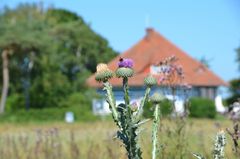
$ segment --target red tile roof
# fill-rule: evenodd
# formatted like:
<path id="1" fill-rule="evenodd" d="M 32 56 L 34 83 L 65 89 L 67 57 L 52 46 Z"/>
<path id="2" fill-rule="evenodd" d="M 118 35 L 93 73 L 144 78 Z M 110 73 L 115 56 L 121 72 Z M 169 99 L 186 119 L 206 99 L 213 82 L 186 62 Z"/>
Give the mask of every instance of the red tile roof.
<path id="1" fill-rule="evenodd" d="M 144 77 L 146 77 L 150 72 L 150 66 L 159 62 L 172 55 L 176 56 L 179 60 L 176 62 L 181 65 L 182 65 L 185 76 L 184 81 L 185 82 L 193 86 L 218 86 L 222 85 L 225 86 L 228 84 L 225 82 L 211 71 L 202 64 L 196 60 L 191 57 L 162 36 L 151 28 L 148 28 L 146 36 L 135 45 L 124 53 L 120 54 L 107 64 L 111 70 L 116 70 L 118 62 L 120 57 L 133 59 L 134 63 L 134 67 L 135 75 L 129 79 L 129 86 L 142 86 Z M 101 87 L 102 85 L 95 81 L 94 75 L 88 78 L 87 84 L 92 87 Z M 118 86 L 122 85 L 121 80 L 116 78 L 109 80 L 113 86 Z"/>

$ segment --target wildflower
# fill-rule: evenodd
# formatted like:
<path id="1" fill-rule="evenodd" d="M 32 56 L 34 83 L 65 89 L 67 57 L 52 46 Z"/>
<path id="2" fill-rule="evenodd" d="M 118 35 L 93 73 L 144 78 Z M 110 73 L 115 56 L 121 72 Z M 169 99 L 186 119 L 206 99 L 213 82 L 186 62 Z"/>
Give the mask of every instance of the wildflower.
<path id="1" fill-rule="evenodd" d="M 160 62 L 159 62 L 158 66 L 160 66 L 160 70 L 159 75 L 160 73 L 159 83 L 164 84 L 162 83 L 168 84 L 172 86 L 176 85 L 177 83 L 181 82 L 181 81 L 184 77 L 183 69 L 182 66 L 175 63 L 177 60 L 178 59 L 174 56 L 171 56 Z"/>
<path id="2" fill-rule="evenodd" d="M 133 60 L 131 59 L 126 59 L 120 58 L 119 63 L 118 61 L 118 66 L 119 68 L 123 67 L 128 68 L 132 68 L 133 66 Z"/>
<path id="3" fill-rule="evenodd" d="M 95 80 L 99 82 L 104 82 L 112 78 L 113 76 L 113 72 L 108 68 L 107 64 L 101 63 L 99 64 L 98 64 L 96 69 L 97 71 L 95 75 Z"/>
<path id="4" fill-rule="evenodd" d="M 118 69 L 116 71 L 116 76 L 119 78 L 125 78 L 132 77 L 134 72 L 132 68 L 133 66 L 133 60 L 131 59 L 126 59 L 120 58 L 119 62 L 118 63 Z"/>
<path id="5" fill-rule="evenodd" d="M 97 73 L 102 72 L 109 70 L 108 66 L 106 65 L 108 64 L 101 63 L 99 64 L 98 64 L 96 68 L 97 72 Z"/>

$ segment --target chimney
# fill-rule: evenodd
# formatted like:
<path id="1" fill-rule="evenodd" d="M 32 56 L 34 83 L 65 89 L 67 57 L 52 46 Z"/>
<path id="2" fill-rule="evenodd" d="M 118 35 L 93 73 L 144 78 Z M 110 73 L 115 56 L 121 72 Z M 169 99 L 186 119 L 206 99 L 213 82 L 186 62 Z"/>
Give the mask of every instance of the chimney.
<path id="1" fill-rule="evenodd" d="M 148 40 L 149 40 L 154 31 L 154 29 L 152 28 L 147 28 L 146 30 L 146 34 L 145 38 Z"/>

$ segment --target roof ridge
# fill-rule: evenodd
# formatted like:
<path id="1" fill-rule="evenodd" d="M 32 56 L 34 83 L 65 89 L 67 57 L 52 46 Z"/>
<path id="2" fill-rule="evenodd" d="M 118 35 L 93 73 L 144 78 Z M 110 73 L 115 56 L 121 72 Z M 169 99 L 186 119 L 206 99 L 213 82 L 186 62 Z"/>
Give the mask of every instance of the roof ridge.
<path id="1" fill-rule="evenodd" d="M 174 44 L 164 36 L 159 33 L 152 28 L 147 28 L 146 30 L 147 34 L 135 44 L 126 51 L 124 53 L 120 54 L 108 63 L 110 69 L 115 70 L 117 69 L 117 63 L 120 57 L 125 58 L 129 58 L 133 59 L 134 63 L 133 69 L 135 70 L 137 76 L 132 77 L 130 81 L 130 85 L 132 84 L 135 86 L 143 86 L 143 80 L 144 76 L 143 75 L 149 72 L 150 74 L 150 66 L 156 62 L 159 62 L 172 55 L 175 55 L 179 59 L 177 62 L 182 65 L 185 73 L 186 77 L 183 81 L 196 86 L 213 86 L 226 85 L 228 84 L 208 68 L 206 66 L 206 71 L 200 74 L 193 70 L 202 65 L 198 60 L 194 58 L 189 55 L 184 51 Z M 93 77 L 88 78 L 88 84 L 91 86 L 98 87 L 99 85 L 95 82 Z M 121 85 L 120 81 L 114 79 L 110 82 L 113 82 L 113 86 L 117 86 Z"/>

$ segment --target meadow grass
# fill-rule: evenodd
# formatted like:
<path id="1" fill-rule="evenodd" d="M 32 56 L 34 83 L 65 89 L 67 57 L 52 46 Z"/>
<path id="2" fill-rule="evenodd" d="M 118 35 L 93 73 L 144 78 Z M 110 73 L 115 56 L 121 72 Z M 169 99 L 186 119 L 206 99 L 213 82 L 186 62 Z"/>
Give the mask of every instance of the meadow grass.
<path id="1" fill-rule="evenodd" d="M 3 159 L 83 159 L 123 159 L 127 158 L 125 150 L 122 146 L 120 141 L 114 137 L 116 131 L 116 127 L 112 121 L 106 120 L 93 122 L 80 122 L 69 124 L 62 122 L 32 123 L 22 124 L 15 124 L 1 123 L 0 128 L 0 158 Z M 186 149 L 185 158 L 188 159 L 194 158 L 191 153 L 199 153 L 203 155 L 207 158 L 211 158 L 214 139 L 217 132 L 222 129 L 231 128 L 233 124 L 227 120 L 190 119 L 188 119 L 185 130 L 186 130 L 186 144 L 184 145 Z M 178 147 L 177 138 L 173 132 L 174 128 L 176 125 L 174 120 L 164 119 L 161 122 L 159 140 L 162 145 L 160 153 L 161 159 L 179 159 L 175 152 L 182 147 Z M 147 159 L 151 158 L 151 122 L 143 126 L 142 134 L 140 136 L 140 145 L 142 146 L 143 154 L 143 158 Z M 232 148 L 232 142 L 229 136 L 227 136 L 226 158 L 232 159 L 237 158 L 233 155 Z"/>

